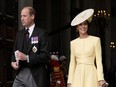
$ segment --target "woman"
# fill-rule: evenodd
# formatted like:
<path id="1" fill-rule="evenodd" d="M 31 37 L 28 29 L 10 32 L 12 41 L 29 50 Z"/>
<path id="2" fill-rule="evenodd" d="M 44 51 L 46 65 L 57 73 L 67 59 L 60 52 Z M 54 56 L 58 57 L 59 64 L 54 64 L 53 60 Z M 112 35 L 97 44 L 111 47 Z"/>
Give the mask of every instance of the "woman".
<path id="1" fill-rule="evenodd" d="M 102 60 L 101 53 L 101 49 L 100 38 L 93 36 L 92 36 L 87 33 L 88 29 L 88 26 L 92 19 L 92 14 L 93 16 L 94 10 L 92 9 L 87 9 L 79 14 L 72 20 L 71 24 L 72 26 L 76 26 L 76 28 L 79 33 L 79 37 L 72 41 L 71 40 L 70 46 L 71 50 L 70 61 L 69 71 L 68 80 L 67 84 L 68 83 L 67 87 L 102 87 L 106 86 L 106 83 L 104 79 L 103 71 Z"/>

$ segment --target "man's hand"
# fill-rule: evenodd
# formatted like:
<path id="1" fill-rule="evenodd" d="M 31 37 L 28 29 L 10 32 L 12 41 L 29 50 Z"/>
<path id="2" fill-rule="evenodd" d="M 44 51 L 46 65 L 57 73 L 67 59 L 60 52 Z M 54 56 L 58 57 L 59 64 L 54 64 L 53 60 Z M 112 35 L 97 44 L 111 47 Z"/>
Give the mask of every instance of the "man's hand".
<path id="1" fill-rule="evenodd" d="M 11 65 L 15 70 L 18 70 L 19 68 L 19 64 L 18 66 L 17 62 L 12 62 Z"/>
<path id="2" fill-rule="evenodd" d="M 21 60 L 22 61 L 27 60 L 26 57 L 27 56 L 23 53 L 17 50 L 16 52 L 15 50 L 15 56 L 17 60 Z"/>

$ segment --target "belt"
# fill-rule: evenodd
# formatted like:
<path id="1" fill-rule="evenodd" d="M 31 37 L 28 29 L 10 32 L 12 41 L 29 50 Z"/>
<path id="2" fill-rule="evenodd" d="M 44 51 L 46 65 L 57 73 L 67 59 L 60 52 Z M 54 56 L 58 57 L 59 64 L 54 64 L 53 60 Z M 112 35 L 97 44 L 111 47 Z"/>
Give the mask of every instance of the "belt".
<path id="1" fill-rule="evenodd" d="M 77 64 L 81 64 L 90 65 L 94 65 L 94 60 L 92 59 L 77 59 Z"/>

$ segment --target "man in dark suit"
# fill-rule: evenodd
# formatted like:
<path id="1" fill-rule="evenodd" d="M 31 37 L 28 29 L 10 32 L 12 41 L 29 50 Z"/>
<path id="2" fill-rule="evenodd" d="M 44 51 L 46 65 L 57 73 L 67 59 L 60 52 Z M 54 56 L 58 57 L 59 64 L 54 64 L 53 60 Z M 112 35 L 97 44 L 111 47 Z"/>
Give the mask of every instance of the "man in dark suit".
<path id="1" fill-rule="evenodd" d="M 21 20 L 22 24 L 24 27 L 24 29 L 18 31 L 17 36 L 16 34 L 16 39 L 14 47 L 14 49 L 11 61 L 11 65 L 16 71 L 17 69 L 17 74 L 13 84 L 13 87 L 48 87 L 47 82 L 48 84 L 47 75 L 47 66 L 46 66 L 49 60 L 48 43 L 48 37 L 46 31 L 41 29 L 36 26 L 34 22 L 35 16 L 35 11 L 32 7 L 28 6 L 26 7 L 24 7 L 21 12 Z"/>

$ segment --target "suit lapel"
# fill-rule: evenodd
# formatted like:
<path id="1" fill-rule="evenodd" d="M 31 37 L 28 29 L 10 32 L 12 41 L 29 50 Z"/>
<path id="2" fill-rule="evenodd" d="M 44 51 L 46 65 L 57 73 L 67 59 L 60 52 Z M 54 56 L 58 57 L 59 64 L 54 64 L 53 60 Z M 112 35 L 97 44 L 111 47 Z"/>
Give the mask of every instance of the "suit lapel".
<path id="1" fill-rule="evenodd" d="M 33 43 L 32 45 L 32 39 L 31 41 L 32 37 L 38 36 L 38 27 L 35 27 L 30 38 L 29 39 L 29 47 L 27 51 L 27 55 L 29 53 L 34 45 Z"/>

